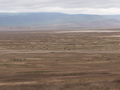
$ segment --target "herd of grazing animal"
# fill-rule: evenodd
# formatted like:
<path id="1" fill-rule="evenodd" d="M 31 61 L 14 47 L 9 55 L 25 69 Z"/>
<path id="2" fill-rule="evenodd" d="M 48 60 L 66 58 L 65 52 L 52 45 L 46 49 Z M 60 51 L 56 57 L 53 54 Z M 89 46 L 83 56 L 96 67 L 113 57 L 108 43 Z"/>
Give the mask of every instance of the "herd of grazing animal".
<path id="1" fill-rule="evenodd" d="M 27 59 L 10 59 L 13 61 L 22 61 Z"/>

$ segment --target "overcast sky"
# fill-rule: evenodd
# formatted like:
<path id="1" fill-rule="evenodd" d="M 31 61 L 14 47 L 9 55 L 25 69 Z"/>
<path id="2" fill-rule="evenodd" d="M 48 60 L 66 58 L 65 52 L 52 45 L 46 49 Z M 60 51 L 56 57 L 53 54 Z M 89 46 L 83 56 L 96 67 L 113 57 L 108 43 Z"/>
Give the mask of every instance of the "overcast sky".
<path id="1" fill-rule="evenodd" d="M 120 0 L 0 0 L 0 12 L 58 12 L 72 14 L 100 14 L 98 15 L 105 14 L 103 15 L 108 14 L 120 14 Z"/>

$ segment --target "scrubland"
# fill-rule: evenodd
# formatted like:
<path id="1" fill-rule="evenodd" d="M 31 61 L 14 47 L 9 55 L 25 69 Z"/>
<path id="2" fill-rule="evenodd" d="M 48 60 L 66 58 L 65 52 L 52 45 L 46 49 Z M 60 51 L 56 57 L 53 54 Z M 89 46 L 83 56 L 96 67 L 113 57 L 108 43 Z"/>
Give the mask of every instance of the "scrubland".
<path id="1" fill-rule="evenodd" d="M 58 30 L 35 30 L 31 31 L 0 31 L 0 90 L 120 90 L 120 32 L 71 32 L 61 33 L 60 34 Z"/>

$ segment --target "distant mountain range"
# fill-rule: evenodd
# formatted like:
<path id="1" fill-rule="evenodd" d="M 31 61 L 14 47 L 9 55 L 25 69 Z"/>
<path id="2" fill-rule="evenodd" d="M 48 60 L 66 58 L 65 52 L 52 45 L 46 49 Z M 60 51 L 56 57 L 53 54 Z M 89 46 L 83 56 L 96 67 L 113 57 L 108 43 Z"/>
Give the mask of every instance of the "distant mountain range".
<path id="1" fill-rule="evenodd" d="M 27 26 L 34 27 L 40 27 L 44 28 L 55 27 L 59 27 L 63 28 L 68 27 L 74 27 L 72 28 L 77 27 L 120 27 L 120 15 L 96 15 L 80 14 L 71 14 L 55 13 L 48 13 L 44 12 L 46 13 L 0 13 L 0 27 L 23 27 Z"/>

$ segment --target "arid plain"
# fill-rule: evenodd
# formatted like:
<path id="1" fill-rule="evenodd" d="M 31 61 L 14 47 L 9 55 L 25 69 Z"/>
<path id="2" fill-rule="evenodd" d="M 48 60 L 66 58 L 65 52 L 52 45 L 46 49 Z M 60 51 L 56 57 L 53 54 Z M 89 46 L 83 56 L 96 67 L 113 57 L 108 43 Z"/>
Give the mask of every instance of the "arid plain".
<path id="1" fill-rule="evenodd" d="M 120 90 L 120 30 L 119 28 L 117 29 L 112 28 L 108 29 L 77 29 L 73 31 L 73 29 L 69 30 L 70 29 L 57 30 L 53 29 L 45 30 L 34 29 L 34 30 L 21 30 L 0 31 L 0 90 Z"/>

